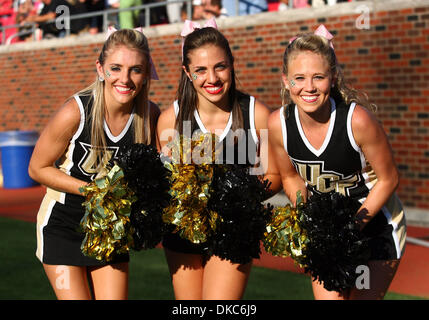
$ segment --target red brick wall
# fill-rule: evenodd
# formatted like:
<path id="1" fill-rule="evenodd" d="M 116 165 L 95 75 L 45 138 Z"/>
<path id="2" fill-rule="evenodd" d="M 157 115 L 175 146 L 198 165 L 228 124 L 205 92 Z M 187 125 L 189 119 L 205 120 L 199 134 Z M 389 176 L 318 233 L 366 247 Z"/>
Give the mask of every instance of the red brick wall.
<path id="1" fill-rule="evenodd" d="M 273 109 L 280 105 L 281 56 L 289 38 L 300 32 L 313 31 L 321 22 L 335 35 L 334 42 L 339 61 L 343 64 L 345 73 L 354 86 L 365 91 L 379 107 L 377 115 L 390 139 L 401 175 L 401 182 L 398 193 L 406 206 L 429 209 L 429 11 L 428 4 L 419 7 L 371 12 L 370 30 L 358 30 L 354 25 L 359 13 L 337 15 L 327 14 L 324 18 L 312 11 L 302 20 L 295 21 L 271 22 L 272 12 L 247 18 L 263 20 L 266 16 L 266 22 L 250 25 L 240 23 L 243 18 L 236 23 L 219 23 L 221 29 L 229 40 L 236 59 L 235 67 L 241 88 L 253 95 Z M 95 60 L 98 55 L 100 43 L 83 45 L 77 38 L 74 45 L 33 50 L 11 51 L 0 51 L 0 65 L 2 73 L 0 80 L 0 131 L 19 129 L 24 130 L 42 130 L 50 117 L 66 98 L 95 79 Z M 158 36 L 148 34 L 153 56 L 161 81 L 152 82 L 151 99 L 164 108 L 173 101 L 180 71 L 180 25 L 174 34 Z"/>

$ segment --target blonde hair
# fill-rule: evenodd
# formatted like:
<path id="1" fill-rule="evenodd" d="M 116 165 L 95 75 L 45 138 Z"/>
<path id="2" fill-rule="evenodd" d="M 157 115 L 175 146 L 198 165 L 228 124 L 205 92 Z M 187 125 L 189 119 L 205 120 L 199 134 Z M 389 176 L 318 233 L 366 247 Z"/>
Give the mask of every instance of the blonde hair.
<path id="1" fill-rule="evenodd" d="M 353 88 L 347 84 L 339 64 L 336 57 L 334 49 L 330 45 L 330 41 L 324 37 L 313 34 L 305 34 L 299 36 L 289 44 L 285 50 L 283 57 L 283 66 L 282 73 L 287 76 L 288 70 L 288 64 L 293 57 L 300 52 L 305 51 L 309 51 L 322 56 L 328 62 L 334 81 L 334 85 L 331 91 L 330 95 L 335 99 L 339 98 L 344 100 L 347 105 L 354 102 L 370 110 L 375 111 L 377 106 L 369 101 L 366 94 Z M 281 90 L 282 105 L 286 105 L 292 102 L 288 91 L 282 82 L 282 92 Z"/>
<path id="2" fill-rule="evenodd" d="M 150 113 L 148 100 L 148 96 L 150 85 L 151 72 L 149 47 L 147 39 L 144 34 L 138 31 L 130 29 L 122 29 L 111 34 L 104 44 L 98 59 L 101 65 L 104 65 L 106 59 L 110 51 L 119 46 L 125 46 L 128 48 L 138 50 L 144 54 L 145 60 L 145 68 L 146 80 L 141 90 L 135 98 L 134 103 L 134 116 L 133 120 L 134 136 L 134 143 L 151 144 L 151 132 Z M 88 96 L 93 96 L 93 105 L 92 110 L 88 117 L 91 121 L 91 144 L 96 150 L 97 159 L 101 161 L 106 151 L 106 142 L 104 128 L 105 110 L 104 87 L 104 81 L 97 80 L 86 88 L 78 92 L 77 95 Z"/>

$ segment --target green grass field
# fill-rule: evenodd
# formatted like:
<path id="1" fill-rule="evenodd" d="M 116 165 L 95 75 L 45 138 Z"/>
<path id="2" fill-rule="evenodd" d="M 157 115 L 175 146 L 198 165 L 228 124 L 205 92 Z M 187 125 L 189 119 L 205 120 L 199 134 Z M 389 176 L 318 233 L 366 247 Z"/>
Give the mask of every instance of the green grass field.
<path id="1" fill-rule="evenodd" d="M 1 276 L 0 293 L 0 299 L 33 300 L 45 300 L 56 299 L 45 275 L 41 264 L 35 256 L 36 242 L 35 225 L 31 223 L 0 217 L 0 232 L 1 236 L 0 247 L 0 272 Z M 130 265 L 129 298 L 136 300 L 170 300 L 174 298 L 168 270 L 162 249 L 154 249 L 143 252 L 132 252 Z M 249 300 L 313 300 L 309 278 L 305 275 L 257 267 L 253 267 L 244 299 Z M 385 300 L 402 300 L 419 299 L 418 297 L 389 293 L 385 296 Z"/>

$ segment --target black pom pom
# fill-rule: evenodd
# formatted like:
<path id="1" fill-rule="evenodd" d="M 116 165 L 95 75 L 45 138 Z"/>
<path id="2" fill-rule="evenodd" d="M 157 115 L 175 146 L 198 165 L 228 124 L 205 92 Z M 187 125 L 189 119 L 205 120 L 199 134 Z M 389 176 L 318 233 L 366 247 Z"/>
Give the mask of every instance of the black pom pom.
<path id="1" fill-rule="evenodd" d="M 328 290 L 341 292 L 354 287 L 357 276 L 356 269 L 359 265 L 367 265 L 369 257 L 369 251 L 368 240 L 359 229 L 358 224 L 355 223 L 355 216 L 360 206 L 359 202 L 336 192 L 330 192 L 328 193 L 314 193 L 303 207 L 303 212 L 302 227 L 306 230 L 309 241 L 303 253 L 305 257 L 302 262 L 305 266 L 305 271 L 310 273 L 316 279 L 323 283 L 324 287 Z"/>
<path id="2" fill-rule="evenodd" d="M 209 238 L 206 248 L 209 255 L 215 255 L 232 262 L 242 264 L 250 262 L 254 258 L 259 258 L 260 254 L 260 242 L 264 235 L 266 224 L 270 217 L 272 208 L 270 205 L 264 206 L 263 201 L 269 197 L 268 182 L 266 181 L 262 182 L 256 175 L 250 175 L 247 167 L 240 165 L 228 165 L 215 168 L 215 174 L 212 183 L 212 190 L 210 199 L 208 203 L 209 209 L 218 212 L 221 222 L 217 225 L 215 234 Z"/>
<path id="3" fill-rule="evenodd" d="M 167 206 L 170 200 L 169 190 L 170 186 L 168 178 L 170 173 L 164 166 L 160 158 L 159 154 L 154 146 L 137 143 L 120 149 L 117 160 L 119 166 L 123 169 L 125 177 L 129 187 L 135 192 L 138 199 L 132 206 L 130 218 L 131 224 L 134 229 L 133 237 L 134 241 L 133 249 L 137 250 L 154 248 L 161 240 L 166 231 L 167 227 L 163 222 L 162 217 L 163 208 Z"/>

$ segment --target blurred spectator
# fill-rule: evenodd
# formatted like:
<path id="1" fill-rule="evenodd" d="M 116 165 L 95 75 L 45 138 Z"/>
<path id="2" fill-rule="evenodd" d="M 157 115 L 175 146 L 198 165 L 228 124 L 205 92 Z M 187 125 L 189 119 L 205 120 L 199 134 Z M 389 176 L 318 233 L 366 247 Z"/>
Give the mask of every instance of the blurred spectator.
<path id="1" fill-rule="evenodd" d="M 149 24 L 152 25 L 168 24 L 168 17 L 167 13 L 166 6 L 159 6 L 150 9 L 150 20 Z M 139 26 L 143 26 L 143 28 L 146 24 L 146 15 L 145 10 L 141 10 L 139 14 L 138 25 Z M 147 4 L 159 2 L 165 2 L 165 0 L 145 0 L 143 4 Z"/>
<path id="2" fill-rule="evenodd" d="M 309 3 L 311 3 L 312 7 L 322 7 L 325 5 L 335 5 L 336 3 L 345 2 L 349 2 L 352 0 L 309 0 Z"/>
<path id="3" fill-rule="evenodd" d="M 103 17 L 104 16 L 100 15 L 99 16 L 95 16 L 90 18 L 90 24 L 89 33 L 91 34 L 95 34 L 102 31 L 103 29 Z M 101 11 L 105 10 L 106 6 L 105 0 L 88 0 L 87 3 L 88 12 L 92 12 Z"/>
<path id="4" fill-rule="evenodd" d="M 308 0 L 293 0 L 293 7 L 296 8 L 305 8 L 310 7 L 310 3 L 309 5 Z"/>
<path id="5" fill-rule="evenodd" d="M 327 4 L 329 5 L 333 5 L 337 3 L 346 2 L 350 2 L 354 0 L 327 0 Z M 361 0 L 357 0 L 355 1 L 359 1 Z"/>
<path id="6" fill-rule="evenodd" d="M 336 3 L 343 2 L 350 2 L 354 0 L 268 0 L 269 6 L 271 5 L 274 6 L 273 2 L 278 2 L 278 11 L 282 11 L 287 10 L 290 8 L 289 2 L 292 1 L 292 7 L 295 8 L 318 7 L 322 7 L 325 5 L 335 5 Z"/>
<path id="7" fill-rule="evenodd" d="M 43 38 L 61 37 L 65 37 L 65 28 L 58 29 L 55 22 L 46 23 L 47 21 L 52 20 L 60 16 L 63 16 L 64 12 L 60 11 L 57 14 L 56 9 L 59 6 L 65 6 L 69 8 L 69 12 L 71 12 L 71 5 L 67 1 L 63 0 L 42 0 L 44 5 L 42 9 L 38 15 L 29 15 L 21 21 L 22 26 L 27 22 L 35 22 L 39 24 L 39 26 L 43 33 Z"/>
<path id="8" fill-rule="evenodd" d="M 239 3 L 239 11 L 238 15 L 243 15 L 254 14 L 266 11 L 268 10 L 267 1 L 268 0 L 240 0 Z M 236 1 L 230 0 L 223 0 L 223 6 L 226 10 L 227 11 L 229 16 L 235 16 L 236 14 Z"/>
<path id="9" fill-rule="evenodd" d="M 70 21 L 70 32 L 73 34 L 78 34 L 83 33 L 88 31 L 90 24 L 90 19 L 92 18 L 80 18 L 78 19 L 74 19 Z M 71 15 L 75 15 L 87 13 L 88 11 L 88 6 L 87 4 L 88 0 L 73 0 L 72 4 L 71 11 Z"/>
<path id="10" fill-rule="evenodd" d="M 120 5 L 120 0 L 106 0 L 106 5 L 108 9 L 119 9 Z"/>
<path id="11" fill-rule="evenodd" d="M 278 11 L 284 11 L 289 9 L 290 8 L 289 1 L 289 0 L 280 0 L 278 8 Z M 290 0 L 291 1 L 293 0 Z"/>
<path id="12" fill-rule="evenodd" d="M 108 16 L 108 26 L 109 26 L 113 25 L 116 29 L 120 29 L 118 13 L 110 13 Z M 106 4 L 107 8 L 105 9 L 119 9 L 120 7 L 120 0 L 106 0 Z"/>
<path id="13" fill-rule="evenodd" d="M 16 24 L 16 17 L 17 13 L 15 9 L 14 11 L 13 5 L 13 1 L 11 0 L 0 0 L 0 26 L 7 26 Z M 0 44 L 1 44 L 6 41 L 9 37 L 17 32 L 18 31 L 14 28 L 6 28 L 4 34 L 0 33 Z M 11 42 L 17 42 L 18 40 L 19 39 L 15 39 Z M 4 40 L 3 38 L 4 35 Z"/>
<path id="14" fill-rule="evenodd" d="M 18 24 L 25 20 L 28 16 L 33 15 L 37 15 L 39 14 L 39 10 L 34 6 L 32 0 L 27 0 L 23 1 L 18 1 L 18 6 L 16 18 L 16 21 Z"/>
<path id="15" fill-rule="evenodd" d="M 132 28 L 130 29 L 137 27 L 139 23 L 139 14 L 140 10 L 132 10 L 128 11 L 123 11 L 119 12 L 119 24 L 121 29 L 128 28 Z M 120 0 L 120 4 L 119 5 L 120 9 L 128 8 L 141 5 L 143 4 L 142 0 Z"/>
<path id="16" fill-rule="evenodd" d="M 193 0 L 192 10 L 193 12 L 192 16 L 192 20 L 199 20 L 204 19 L 204 9 L 203 4 L 201 0 Z"/>
<path id="17" fill-rule="evenodd" d="M 182 22 L 188 19 L 187 8 L 186 3 L 184 3 L 184 5 L 183 3 L 181 7 L 180 14 L 181 20 Z M 191 12 L 193 11 L 191 8 Z"/>
<path id="18" fill-rule="evenodd" d="M 323 0 L 311 0 L 311 3 L 312 7 L 317 8 L 326 6 L 325 5 L 325 1 Z"/>
<path id="19" fill-rule="evenodd" d="M 11 0 L 0 0 L 0 25 L 3 25 L 3 17 L 12 15 L 14 12 L 13 5 L 13 1 Z"/>
<path id="20" fill-rule="evenodd" d="M 172 4 L 168 4 L 167 7 L 167 11 L 168 19 L 169 23 L 176 23 L 181 21 L 181 4 L 179 3 L 176 3 Z M 173 1 L 175 0 L 166 0 L 169 2 Z"/>
<path id="21" fill-rule="evenodd" d="M 267 0 L 268 11 L 278 11 L 279 3 L 280 5 L 280 0 Z"/>
<path id="22" fill-rule="evenodd" d="M 22 41 L 28 41 L 32 40 L 32 32 L 31 34 L 32 29 L 31 25 L 29 26 L 25 26 L 25 22 L 29 16 L 34 16 L 34 17 L 38 16 L 44 4 L 40 1 L 34 2 L 31 0 L 26 0 L 22 2 L 18 2 L 18 8 L 16 16 L 16 20 L 15 23 L 23 25 L 18 29 L 18 33 L 22 33 L 18 38 Z M 25 31 L 29 31 L 26 34 Z"/>
<path id="23" fill-rule="evenodd" d="M 228 15 L 225 8 L 222 8 L 222 1 L 220 0 L 203 0 L 203 2 L 204 16 L 203 14 L 204 19 L 217 18 L 224 18 L 228 16 Z"/>
<path id="24" fill-rule="evenodd" d="M 60 17 L 64 18 L 67 13 L 62 10 L 57 11 L 57 7 L 62 5 L 68 7 L 70 16 L 88 12 L 86 0 L 70 0 L 70 2 L 65 0 L 47 0 L 37 1 L 33 4 L 31 0 L 25 0 L 27 1 L 19 6 L 17 18 L 17 22 L 23 26 L 19 30 L 21 31 L 26 29 L 29 30 L 33 29 L 25 24 L 29 22 L 36 22 L 40 28 L 35 30 L 41 30 L 43 38 L 64 37 L 66 34 L 66 25 L 63 19 L 61 27 L 54 22 L 46 23 L 48 21 Z M 90 18 L 70 20 L 70 34 L 78 34 L 88 30 L 90 22 Z M 32 40 L 32 34 L 24 34 L 19 38 L 22 40 Z"/>
<path id="25" fill-rule="evenodd" d="M 191 11 L 192 17 L 190 18 L 188 17 L 187 10 L 187 3 L 183 3 L 181 9 L 181 20 L 182 22 L 186 20 L 200 20 L 204 19 L 204 9 L 201 0 L 193 0 L 192 3 Z"/>

